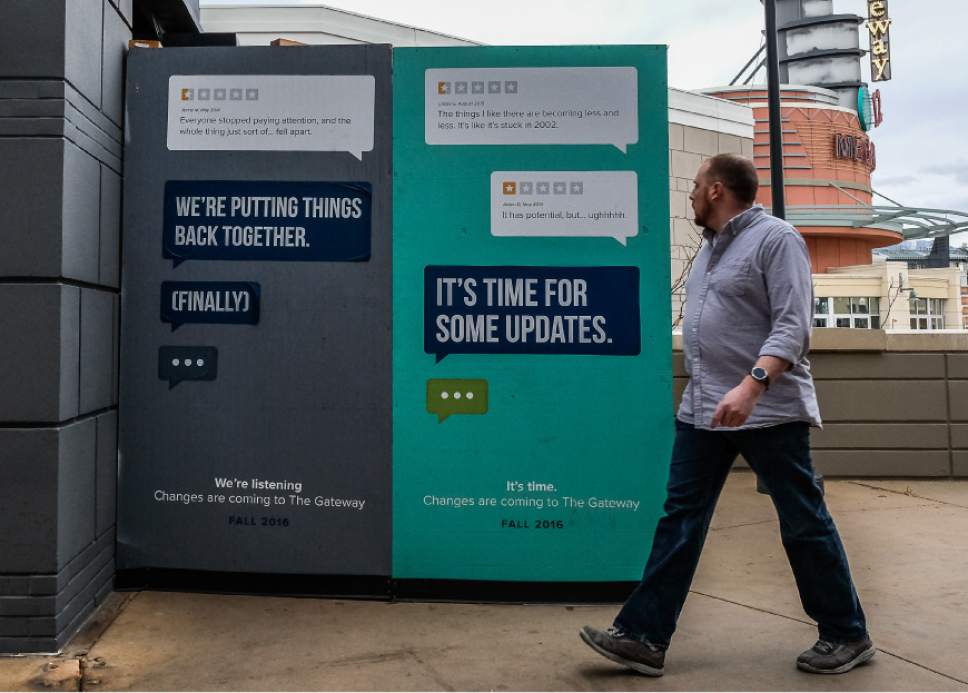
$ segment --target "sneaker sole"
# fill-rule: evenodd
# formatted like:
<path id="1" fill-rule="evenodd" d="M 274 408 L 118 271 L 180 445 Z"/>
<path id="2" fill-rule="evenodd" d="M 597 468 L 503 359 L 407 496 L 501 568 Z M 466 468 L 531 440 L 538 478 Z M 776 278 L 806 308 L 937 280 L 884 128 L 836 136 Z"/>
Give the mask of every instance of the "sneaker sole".
<path id="1" fill-rule="evenodd" d="M 589 638 L 584 631 L 579 631 L 580 637 L 583 642 L 600 655 L 610 660 L 627 667 L 641 674 L 652 677 L 661 677 L 664 672 L 664 668 L 656 668 L 631 660 L 626 659 L 601 647 Z"/>
<path id="2" fill-rule="evenodd" d="M 801 662 L 797 662 L 797 667 L 801 670 L 809 673 L 818 674 L 840 674 L 848 672 L 854 668 L 869 662 L 876 652 L 876 648 L 872 646 L 868 649 L 863 651 L 853 659 L 838 667 L 833 669 L 818 669 L 806 663 Z"/>

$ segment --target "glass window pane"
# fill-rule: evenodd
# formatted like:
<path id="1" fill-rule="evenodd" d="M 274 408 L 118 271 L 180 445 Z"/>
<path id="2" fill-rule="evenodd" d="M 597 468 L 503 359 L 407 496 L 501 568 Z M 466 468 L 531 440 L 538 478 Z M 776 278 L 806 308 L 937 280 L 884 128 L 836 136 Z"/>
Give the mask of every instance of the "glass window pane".
<path id="1" fill-rule="evenodd" d="M 928 328 L 928 323 L 927 318 L 919 318 L 918 321 L 918 328 L 922 330 L 927 330 Z"/>
<path id="2" fill-rule="evenodd" d="M 864 315 L 868 314 L 868 298 L 851 298 L 851 313 L 857 315 Z"/>
<path id="3" fill-rule="evenodd" d="M 880 301 L 878 297 L 869 298 L 870 314 L 873 315 L 880 315 Z"/>
<path id="4" fill-rule="evenodd" d="M 869 321 L 867 317 L 863 318 L 854 318 L 854 327 L 856 328 L 869 329 Z"/>
<path id="5" fill-rule="evenodd" d="M 934 315 L 943 315 L 944 310 L 943 303 L 943 299 L 930 299 L 931 307 L 930 313 Z"/>
<path id="6" fill-rule="evenodd" d="M 827 327 L 827 318 L 815 318 L 813 324 L 814 327 Z"/>
<path id="7" fill-rule="evenodd" d="M 834 298 L 834 313 L 837 314 L 845 314 L 845 315 L 850 313 L 850 299 L 837 297 L 838 298 Z"/>
<path id="8" fill-rule="evenodd" d="M 917 319 L 912 317 L 910 320 L 910 327 L 913 331 L 917 329 Z"/>
<path id="9" fill-rule="evenodd" d="M 880 317 L 878 316 L 872 316 L 871 319 L 871 328 L 874 329 L 880 329 L 881 325 L 880 324 Z"/>
<path id="10" fill-rule="evenodd" d="M 824 315 L 828 314 L 829 310 L 829 299 L 826 297 L 819 297 L 815 298 L 814 313 L 818 315 Z"/>
<path id="11" fill-rule="evenodd" d="M 836 318 L 836 327 L 841 328 L 848 328 L 851 326 L 850 323 L 851 321 L 849 317 L 844 318 Z"/>

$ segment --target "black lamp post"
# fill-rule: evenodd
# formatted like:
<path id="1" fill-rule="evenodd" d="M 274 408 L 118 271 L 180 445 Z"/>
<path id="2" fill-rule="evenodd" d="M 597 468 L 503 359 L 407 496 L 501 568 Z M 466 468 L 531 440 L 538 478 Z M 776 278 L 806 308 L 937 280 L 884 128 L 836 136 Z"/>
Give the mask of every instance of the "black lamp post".
<path id="1" fill-rule="evenodd" d="M 777 28 L 776 23 L 776 0 L 764 0 L 766 27 L 765 37 L 767 50 L 766 66 L 767 70 L 770 149 L 771 181 L 772 215 L 786 220 L 783 162 L 782 121 L 780 102 L 780 87 Z"/>
<path id="2" fill-rule="evenodd" d="M 765 12 L 765 40 L 767 52 L 766 62 L 768 89 L 769 130 L 771 181 L 772 215 L 786 220 L 786 212 L 784 183 L 782 125 L 778 47 L 778 36 L 776 20 L 776 0 L 763 0 Z M 815 472 L 815 479 L 822 492 L 824 488 L 822 474 Z M 764 494 L 770 493 L 757 478 L 757 491 Z"/>

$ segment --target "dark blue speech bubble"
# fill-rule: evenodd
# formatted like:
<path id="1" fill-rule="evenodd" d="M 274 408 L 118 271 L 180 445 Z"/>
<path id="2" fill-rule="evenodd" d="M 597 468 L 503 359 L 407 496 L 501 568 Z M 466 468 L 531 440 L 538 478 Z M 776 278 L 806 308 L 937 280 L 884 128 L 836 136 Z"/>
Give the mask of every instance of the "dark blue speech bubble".
<path id="1" fill-rule="evenodd" d="M 183 381 L 213 381 L 217 378 L 218 362 L 218 353 L 217 348 L 209 346 L 160 346 L 158 354 L 158 372 L 159 378 L 169 383 L 169 390 Z"/>
<path id="2" fill-rule="evenodd" d="M 365 261 L 370 258 L 372 205 L 372 185 L 366 182 L 193 181 L 168 181 L 165 186 L 163 236 L 163 257 L 173 259 L 175 266 L 186 260 L 296 261 Z"/>
<path id="3" fill-rule="evenodd" d="M 258 324 L 260 312 L 260 287 L 258 283 L 250 282 L 161 282 L 161 320 L 172 324 L 172 332 L 185 323 L 217 324 Z"/>
<path id="4" fill-rule="evenodd" d="M 639 269 L 633 266 L 599 267 L 500 266 L 426 266 L 425 275 L 424 351 L 436 355 L 438 362 L 448 355 L 458 353 L 503 354 L 639 355 L 641 349 L 639 294 Z"/>

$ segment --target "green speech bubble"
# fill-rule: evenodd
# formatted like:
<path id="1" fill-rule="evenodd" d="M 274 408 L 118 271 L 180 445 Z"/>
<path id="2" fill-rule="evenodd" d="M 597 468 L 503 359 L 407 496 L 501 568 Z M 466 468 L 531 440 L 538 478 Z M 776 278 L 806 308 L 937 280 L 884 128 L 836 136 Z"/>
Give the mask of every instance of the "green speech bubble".
<path id="1" fill-rule="evenodd" d="M 442 423 L 448 417 L 455 414 L 472 415 L 480 415 L 488 412 L 488 381 L 481 379 L 428 379 L 427 384 L 427 412 L 438 415 L 438 422 Z"/>

